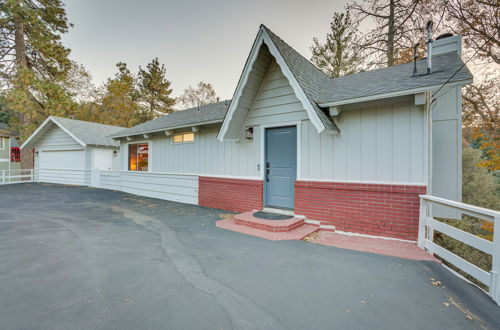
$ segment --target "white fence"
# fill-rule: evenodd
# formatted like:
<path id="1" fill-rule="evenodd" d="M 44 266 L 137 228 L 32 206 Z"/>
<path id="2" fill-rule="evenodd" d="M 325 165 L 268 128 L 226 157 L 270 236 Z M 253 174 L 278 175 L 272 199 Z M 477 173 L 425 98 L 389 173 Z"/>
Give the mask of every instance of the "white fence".
<path id="1" fill-rule="evenodd" d="M 3 184 L 23 183 L 30 182 L 34 182 L 35 178 L 35 173 L 33 169 L 13 169 L 11 170 L 1 170 L 0 173 L 0 185 Z"/>
<path id="2" fill-rule="evenodd" d="M 462 203 L 427 195 L 420 195 L 420 214 L 418 244 L 421 247 L 445 260 L 489 287 L 489 294 L 496 303 L 500 305 L 500 212 Z M 493 241 L 489 241 L 436 220 L 432 216 L 432 205 L 436 205 L 449 208 L 458 213 L 476 217 L 493 223 L 494 232 L 493 235 Z M 459 256 L 438 245 L 433 242 L 434 231 L 440 232 L 492 256 L 492 270 L 488 272 L 465 260 Z"/>

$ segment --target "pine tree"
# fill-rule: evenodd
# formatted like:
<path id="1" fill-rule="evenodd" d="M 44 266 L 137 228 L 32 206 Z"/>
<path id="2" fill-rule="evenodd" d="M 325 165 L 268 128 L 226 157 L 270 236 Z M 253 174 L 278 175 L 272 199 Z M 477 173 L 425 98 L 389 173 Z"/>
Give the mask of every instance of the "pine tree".
<path id="1" fill-rule="evenodd" d="M 118 71 L 114 79 L 109 79 L 104 87 L 105 92 L 100 102 L 100 108 L 97 121 L 101 123 L 126 127 L 130 127 L 142 122 L 138 117 L 141 108 L 139 103 L 140 95 L 136 87 L 136 79 L 127 67 L 126 63 L 120 62 L 116 64 Z"/>
<path id="2" fill-rule="evenodd" d="M 172 89 L 170 88 L 171 82 L 166 79 L 166 70 L 164 65 L 159 63 L 158 58 L 154 58 L 151 63 L 147 64 L 146 69 L 139 67 L 138 80 L 138 89 L 141 101 L 144 105 L 139 118 L 140 121 L 145 121 L 153 119 L 159 115 L 169 113 L 173 111 L 173 106 L 175 103 L 175 99 L 171 97 Z"/>
<path id="3" fill-rule="evenodd" d="M 358 49 L 355 46 L 355 41 L 357 38 L 357 24 L 352 22 L 349 12 L 345 13 L 334 13 L 333 20 L 330 24 L 331 30 L 327 35 L 325 43 L 321 44 L 316 37 L 313 39 L 314 45 L 311 47 L 312 55 L 311 61 L 330 77 L 337 77 L 354 73 L 359 70 L 363 60 Z"/>
<path id="4" fill-rule="evenodd" d="M 66 90 L 65 85 L 66 76 L 72 62 L 68 59 L 70 50 L 61 44 L 61 34 L 66 33 L 71 26 L 68 22 L 62 1 L 58 0 L 5 0 L 0 2 L 0 32 L 2 36 L 0 43 L 1 77 L 2 88 L 8 88 L 7 99 L 9 108 L 16 112 L 16 117 L 21 130 L 21 137 L 26 138 L 49 114 L 66 115 L 75 110 L 75 104 Z"/>

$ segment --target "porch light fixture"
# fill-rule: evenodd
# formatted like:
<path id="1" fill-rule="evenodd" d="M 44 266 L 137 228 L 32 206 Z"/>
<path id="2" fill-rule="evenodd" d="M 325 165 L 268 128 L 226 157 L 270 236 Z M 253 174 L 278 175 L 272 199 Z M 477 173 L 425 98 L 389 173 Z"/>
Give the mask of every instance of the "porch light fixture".
<path id="1" fill-rule="evenodd" d="M 245 134 L 244 135 L 245 139 L 250 140 L 254 139 L 253 138 L 253 127 L 250 127 L 245 130 Z"/>

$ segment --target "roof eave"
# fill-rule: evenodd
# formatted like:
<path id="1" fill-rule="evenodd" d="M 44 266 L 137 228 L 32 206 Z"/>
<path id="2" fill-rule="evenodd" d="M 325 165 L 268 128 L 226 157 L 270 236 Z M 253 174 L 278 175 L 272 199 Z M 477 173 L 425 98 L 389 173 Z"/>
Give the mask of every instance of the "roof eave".
<path id="1" fill-rule="evenodd" d="M 344 105 L 363 102 L 395 97 L 408 95 L 430 91 L 440 88 L 442 84 L 433 85 L 410 89 L 398 91 L 387 93 L 377 94 L 364 97 L 352 98 L 338 101 L 326 102 L 319 104 L 320 107 L 328 107 Z M 474 79 L 471 78 L 452 82 L 447 84 L 448 87 L 467 85 L 472 83 Z"/>
<path id="2" fill-rule="evenodd" d="M 196 127 L 198 126 L 214 124 L 223 122 L 223 119 L 218 119 L 220 120 L 216 120 L 200 122 L 182 125 L 177 126 L 160 128 L 161 129 L 148 130 L 132 133 L 130 134 L 112 135 L 109 136 L 110 138 L 117 139 L 125 137 L 129 137 L 138 135 L 155 133 L 162 132 L 168 130 L 172 130 L 191 127 Z"/>

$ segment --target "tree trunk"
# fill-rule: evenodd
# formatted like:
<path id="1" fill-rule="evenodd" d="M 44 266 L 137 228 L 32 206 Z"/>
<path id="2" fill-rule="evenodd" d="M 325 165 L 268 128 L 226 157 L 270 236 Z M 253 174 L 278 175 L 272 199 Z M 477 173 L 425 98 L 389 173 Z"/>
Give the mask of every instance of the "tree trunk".
<path id="1" fill-rule="evenodd" d="M 394 66 L 394 50 L 395 24 L 394 11 L 395 5 L 394 0 L 390 0 L 389 9 L 388 35 L 387 36 L 387 66 L 389 67 Z"/>
<path id="2" fill-rule="evenodd" d="M 24 37 L 24 23 L 20 22 L 17 18 L 14 24 L 15 28 L 15 43 L 16 59 L 17 69 L 22 68 L 26 68 L 27 66 L 27 62 L 26 49 Z"/>

